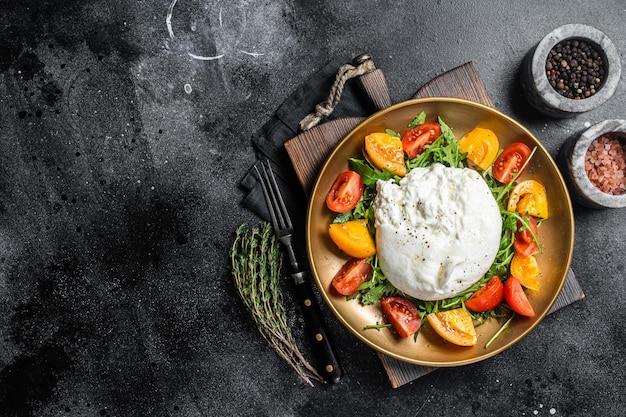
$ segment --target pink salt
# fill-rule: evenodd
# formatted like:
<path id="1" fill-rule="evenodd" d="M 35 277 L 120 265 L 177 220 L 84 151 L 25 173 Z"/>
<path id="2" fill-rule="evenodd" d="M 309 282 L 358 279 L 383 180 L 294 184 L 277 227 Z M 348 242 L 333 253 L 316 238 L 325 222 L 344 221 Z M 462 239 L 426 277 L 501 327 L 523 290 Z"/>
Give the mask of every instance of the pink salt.
<path id="1" fill-rule="evenodd" d="M 616 134 L 608 133 L 600 136 L 593 141 L 586 153 L 585 160 L 585 169 L 588 177 L 595 186 L 605 193 L 609 194 L 618 195 L 626 192 L 626 143 L 621 137 Z"/>

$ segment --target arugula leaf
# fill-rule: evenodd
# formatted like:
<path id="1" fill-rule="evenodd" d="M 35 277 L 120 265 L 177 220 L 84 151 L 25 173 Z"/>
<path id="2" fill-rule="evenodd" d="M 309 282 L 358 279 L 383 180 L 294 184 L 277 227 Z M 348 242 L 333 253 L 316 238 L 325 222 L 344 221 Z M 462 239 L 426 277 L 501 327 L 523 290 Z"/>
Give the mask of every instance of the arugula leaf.
<path id="1" fill-rule="evenodd" d="M 400 293 L 389 281 L 385 280 L 385 281 L 379 284 L 374 286 L 367 291 L 361 294 L 361 301 L 363 305 L 367 305 L 372 304 L 378 301 L 382 298 L 388 296 L 396 295 L 400 295 Z"/>
<path id="2" fill-rule="evenodd" d="M 509 212 L 505 210 L 501 210 L 502 221 L 502 234 L 499 249 L 493 263 L 488 272 L 487 275 L 505 277 L 509 275 L 509 264 L 515 252 L 513 245 L 515 232 L 517 225 L 517 213 Z"/>
<path id="3" fill-rule="evenodd" d="M 409 128 L 411 128 L 415 127 L 424 123 L 426 119 L 426 113 L 423 111 L 416 115 L 412 122 L 411 121 L 408 125 Z"/>
<path id="4" fill-rule="evenodd" d="M 349 158 L 349 165 L 351 170 L 357 172 L 361 177 L 364 185 L 367 187 L 375 186 L 376 182 L 380 180 L 386 181 L 396 176 L 390 171 L 386 169 L 380 170 L 374 168 L 363 160 L 358 159 L 354 158 Z"/>
<path id="5" fill-rule="evenodd" d="M 486 344 L 484 348 L 488 349 L 495 339 L 500 336 L 501 333 L 508 328 L 510 324 L 516 315 L 515 314 L 514 312 L 510 317 L 504 324 L 490 339 Z"/>
<path id="6" fill-rule="evenodd" d="M 373 329 L 379 331 L 384 328 L 387 328 L 392 329 L 392 325 L 388 323 L 378 323 L 374 325 L 368 325 L 364 327 L 364 330 Z"/>
<path id="7" fill-rule="evenodd" d="M 442 134 L 430 145 L 426 146 L 425 151 L 408 162 L 408 169 L 427 167 L 435 163 L 440 163 L 449 167 L 461 168 L 465 167 L 464 162 L 467 155 L 466 153 L 461 153 L 454 134 L 450 128 L 439 117 L 438 121 L 442 130 Z"/>
<path id="8" fill-rule="evenodd" d="M 385 133 L 393 137 L 397 137 L 399 138 L 402 136 L 399 133 L 391 129 L 387 129 L 389 128 L 385 129 Z"/>
<path id="9" fill-rule="evenodd" d="M 422 318 L 428 314 L 432 313 L 436 313 L 457 308 L 464 308 L 464 302 L 471 297 L 471 295 L 479 289 L 493 277 L 487 274 L 467 289 L 460 293 L 452 297 L 446 299 L 429 301 L 421 300 L 414 300 L 415 303 Z M 475 315 L 474 319 L 477 318 L 481 315 Z"/>
<path id="10" fill-rule="evenodd" d="M 342 224 L 340 223 L 345 223 L 351 220 L 353 216 L 353 211 L 349 211 L 345 213 L 341 213 L 337 214 L 333 220 L 333 223 L 337 223 Z"/>
<path id="11" fill-rule="evenodd" d="M 385 296 L 398 295 L 403 295 L 400 291 L 393 286 L 386 278 L 378 265 L 378 258 L 375 254 L 369 261 L 372 267 L 372 271 L 370 279 L 359 286 L 360 301 L 364 305 L 372 304 L 378 301 Z"/>

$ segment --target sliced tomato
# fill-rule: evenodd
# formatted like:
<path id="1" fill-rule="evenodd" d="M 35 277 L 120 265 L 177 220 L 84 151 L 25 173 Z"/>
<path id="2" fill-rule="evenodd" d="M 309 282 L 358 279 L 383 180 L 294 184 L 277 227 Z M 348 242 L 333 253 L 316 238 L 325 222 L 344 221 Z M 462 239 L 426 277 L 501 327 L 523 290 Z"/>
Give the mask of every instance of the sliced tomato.
<path id="1" fill-rule="evenodd" d="M 547 218 L 549 214 L 547 195 L 545 188 L 542 184 L 534 180 L 531 179 L 522 181 L 515 185 L 511 191 L 507 205 L 507 211 L 515 211 L 521 214 L 529 214 L 535 217 L 543 218 Z"/>
<path id="2" fill-rule="evenodd" d="M 476 344 L 478 339 L 471 315 L 468 311 L 462 308 L 459 308 L 437 313 L 432 313 L 427 316 L 428 322 L 438 335 L 447 341 L 460 346 L 472 346 Z"/>
<path id="3" fill-rule="evenodd" d="M 533 255 L 525 256 L 516 253 L 511 260 L 510 269 L 510 274 L 518 279 L 523 287 L 536 291 L 539 291 L 540 287 L 539 281 L 540 275 L 539 267 L 536 259 Z"/>
<path id="4" fill-rule="evenodd" d="M 441 127 L 439 123 L 435 122 L 427 122 L 414 127 L 405 132 L 402 137 L 402 143 L 403 149 L 411 159 L 424 152 L 425 148 L 436 140 L 441 134 Z"/>
<path id="5" fill-rule="evenodd" d="M 357 173 L 353 171 L 346 171 L 338 175 L 326 197 L 326 203 L 328 208 L 332 211 L 339 213 L 345 213 L 353 209 L 358 203 L 362 196 L 364 189 L 364 185 L 361 176 Z"/>
<path id="6" fill-rule="evenodd" d="M 405 298 L 396 296 L 390 296 L 383 299 L 381 303 L 383 313 L 394 329 L 401 337 L 408 337 L 418 331 L 421 325 L 421 319 L 418 311 L 414 304 Z"/>
<path id="7" fill-rule="evenodd" d="M 367 261 L 367 259 L 352 258 L 344 264 L 334 277 L 331 283 L 332 285 L 338 293 L 346 296 L 355 294 L 361 284 L 367 281 L 372 270 L 372 266 Z"/>
<path id="8" fill-rule="evenodd" d="M 493 276 L 486 284 L 473 294 L 465 303 L 465 307 L 474 312 L 484 312 L 493 309 L 499 305 L 504 298 L 504 286 L 501 280 L 497 276 Z"/>
<path id="9" fill-rule="evenodd" d="M 506 301 L 513 311 L 524 316 L 531 317 L 535 316 L 535 312 L 526 295 L 520 282 L 516 277 L 510 276 L 504 285 L 504 296 Z"/>
<path id="10" fill-rule="evenodd" d="M 332 223 L 329 227 L 329 235 L 331 239 L 337 246 L 340 249 L 350 257 L 359 258 L 367 258 L 373 256 L 376 252 L 375 242 L 373 237 L 369 232 L 367 220 L 363 219 L 349 221 L 344 223 Z"/>
<path id="11" fill-rule="evenodd" d="M 520 171 L 532 153 L 531 149 L 523 143 L 519 142 L 514 142 L 506 147 L 500 155 L 498 156 L 493 164 L 492 171 L 495 179 L 501 183 L 507 184 L 512 180 L 513 176 L 519 172 L 522 174 Z"/>
<path id="12" fill-rule="evenodd" d="M 459 149 L 462 153 L 467 153 L 467 159 L 484 171 L 488 169 L 491 165 L 496 157 L 499 150 L 499 141 L 496 135 L 491 129 L 476 127 L 467 133 L 458 141 Z"/>
<path id="13" fill-rule="evenodd" d="M 402 142 L 400 138 L 381 132 L 376 132 L 365 136 L 365 150 L 370 160 L 375 167 L 379 169 L 387 169 L 399 176 L 406 176 L 406 167 L 404 161 L 404 154 L 402 146 Z"/>
<path id="14" fill-rule="evenodd" d="M 534 217 L 524 214 L 525 218 L 530 226 L 526 227 L 519 219 L 517 223 L 517 230 L 514 239 L 514 248 L 517 254 L 524 256 L 534 255 L 538 250 L 538 246 L 534 236 L 538 234 L 538 227 Z"/>

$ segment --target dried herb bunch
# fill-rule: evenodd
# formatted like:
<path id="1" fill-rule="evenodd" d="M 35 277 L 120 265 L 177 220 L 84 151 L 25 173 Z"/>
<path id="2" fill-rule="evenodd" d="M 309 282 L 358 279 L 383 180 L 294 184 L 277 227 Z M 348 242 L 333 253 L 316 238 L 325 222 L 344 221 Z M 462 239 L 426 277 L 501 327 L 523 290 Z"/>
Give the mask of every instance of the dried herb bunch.
<path id="1" fill-rule="evenodd" d="M 283 258 L 282 252 L 270 223 L 263 223 L 259 227 L 247 228 L 244 223 L 237 228 L 235 238 L 231 251 L 231 259 L 233 280 L 240 296 L 251 315 L 259 331 L 269 344 L 297 373 L 307 384 L 314 386 L 312 380 L 323 381 L 323 379 L 315 369 L 303 356 L 298 348 L 288 325 L 286 311 L 283 304 L 283 294 L 279 282 Z"/>

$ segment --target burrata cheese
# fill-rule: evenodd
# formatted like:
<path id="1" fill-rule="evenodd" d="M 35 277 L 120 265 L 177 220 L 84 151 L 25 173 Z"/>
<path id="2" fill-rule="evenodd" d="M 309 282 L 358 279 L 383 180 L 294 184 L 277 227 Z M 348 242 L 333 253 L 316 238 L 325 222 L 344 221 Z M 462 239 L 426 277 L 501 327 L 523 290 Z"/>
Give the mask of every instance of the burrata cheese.
<path id="1" fill-rule="evenodd" d="M 499 248 L 502 226 L 500 211 L 495 199 L 483 178 L 474 170 L 467 168 L 450 168 L 438 163 L 429 167 L 412 169 L 397 185 L 393 180 L 377 182 L 377 195 L 374 202 L 377 251 L 381 270 L 390 282 L 398 289 L 409 295 L 422 300 L 435 300 L 451 297 L 466 289 L 479 280 L 488 270 L 492 264 Z"/>

